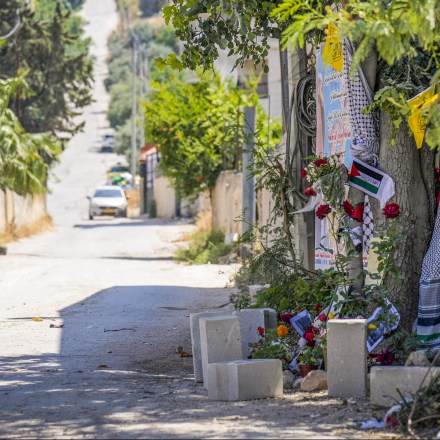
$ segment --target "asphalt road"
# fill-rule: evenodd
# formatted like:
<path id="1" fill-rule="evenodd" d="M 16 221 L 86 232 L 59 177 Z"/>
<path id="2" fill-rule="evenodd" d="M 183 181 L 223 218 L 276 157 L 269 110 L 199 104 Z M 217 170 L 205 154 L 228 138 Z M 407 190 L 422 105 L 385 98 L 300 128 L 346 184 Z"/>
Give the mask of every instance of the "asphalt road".
<path id="1" fill-rule="evenodd" d="M 181 358 L 175 348 L 180 345 L 190 352 L 189 313 L 197 311 L 226 308 L 231 290 L 225 288 L 233 271 L 231 266 L 180 266 L 171 260 L 181 234 L 193 228 L 189 225 L 168 221 L 157 221 L 140 218 L 88 220 L 86 196 L 93 187 L 104 182 L 106 169 L 119 159 L 113 154 L 99 152 L 101 135 L 106 129 L 105 111 L 109 102 L 102 81 L 105 76 L 106 38 L 117 22 L 114 0 L 87 0 L 82 14 L 89 23 L 88 32 L 94 42 L 93 53 L 96 57 L 94 103 L 84 111 L 85 131 L 74 138 L 64 153 L 50 180 L 49 210 L 55 224 L 52 231 L 8 245 L 8 256 L 0 257 L 0 438 L 339 438 L 365 437 L 352 427 L 373 415 L 366 402 L 348 406 L 336 399 L 328 399 L 324 392 L 313 394 L 289 393 L 282 398 L 248 402 L 210 402 L 204 388 L 192 380 L 192 358 Z"/>

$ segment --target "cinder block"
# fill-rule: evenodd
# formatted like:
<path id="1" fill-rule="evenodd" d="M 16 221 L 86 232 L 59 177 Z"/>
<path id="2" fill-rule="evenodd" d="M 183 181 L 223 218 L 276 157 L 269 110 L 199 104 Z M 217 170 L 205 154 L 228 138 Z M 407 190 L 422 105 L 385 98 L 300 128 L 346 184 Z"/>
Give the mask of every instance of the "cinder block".
<path id="1" fill-rule="evenodd" d="M 339 319 L 337 320 L 329 320 L 327 326 L 328 392 L 329 396 L 346 398 L 347 397 L 365 397 L 367 394 L 367 351 L 366 342 L 367 334 L 366 319 Z"/>
<path id="2" fill-rule="evenodd" d="M 260 338 L 257 330 L 259 326 L 268 329 L 277 327 L 277 314 L 275 310 L 268 308 L 260 308 L 258 309 L 243 309 L 233 312 L 233 316 L 237 316 L 240 320 L 241 334 L 243 346 L 243 351 L 246 358 L 249 352 L 249 344 L 257 342 Z"/>
<path id="3" fill-rule="evenodd" d="M 239 318 L 230 316 L 203 317 L 199 320 L 200 330 L 200 335 L 202 362 L 202 371 L 205 388 L 207 385 L 208 364 L 220 362 L 239 360 L 244 359 L 243 345 L 242 344 Z"/>
<path id="4" fill-rule="evenodd" d="M 283 392 L 282 362 L 277 359 L 259 359 L 257 360 L 247 360 L 219 363 L 213 363 L 208 365 L 208 376 L 207 383 L 209 399 L 214 400 L 232 401 L 260 399 L 281 396 Z"/>
<path id="5" fill-rule="evenodd" d="M 195 382 L 203 382 L 202 360 L 200 340 L 200 330 L 199 321 L 201 318 L 219 316 L 231 316 L 234 310 L 226 310 L 224 311 L 208 312 L 196 313 L 190 314 L 190 319 L 191 339 L 192 345 L 193 363 Z"/>
<path id="6" fill-rule="evenodd" d="M 375 367 L 371 368 L 370 385 L 370 398 L 371 404 L 381 406 L 388 407 L 393 405 L 402 400 L 402 398 L 397 390 L 401 392 L 404 397 L 413 397 L 422 384 L 426 386 L 434 376 L 440 374 L 440 367 L 433 367 L 428 374 L 424 382 L 424 379 L 430 367 L 422 367 L 386 366 L 381 367 Z"/>

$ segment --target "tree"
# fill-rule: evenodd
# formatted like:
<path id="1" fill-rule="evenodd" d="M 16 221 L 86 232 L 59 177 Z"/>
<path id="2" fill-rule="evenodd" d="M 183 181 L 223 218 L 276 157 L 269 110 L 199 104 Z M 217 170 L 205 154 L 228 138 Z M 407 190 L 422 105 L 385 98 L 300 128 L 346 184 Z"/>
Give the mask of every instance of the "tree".
<path id="1" fill-rule="evenodd" d="M 341 8 L 331 8 L 335 1 L 308 0 L 287 0 L 270 2 L 205 0 L 196 3 L 182 0 L 173 0 L 173 4 L 164 9 L 164 18 L 175 26 L 177 36 L 185 42 L 181 58 L 172 56 L 158 62 L 167 63 L 177 68 L 201 66 L 211 68 L 221 49 L 229 50 L 229 55 L 236 57 L 237 66 L 247 59 L 264 63 L 268 37 L 282 38 L 284 45 L 305 47 L 306 41 L 315 46 L 325 39 L 325 30 L 330 22 L 336 23 L 342 38 L 347 36 L 358 45 L 353 60 L 353 70 L 372 52 L 377 51 L 379 58 L 376 85 L 376 106 L 383 111 L 381 119 L 381 147 L 380 160 L 381 168 L 390 174 L 396 181 L 396 201 L 405 209 L 404 242 L 395 256 L 407 281 L 401 288 L 391 286 L 393 299 L 399 298 L 404 327 L 410 329 L 417 311 L 417 289 L 422 261 L 432 230 L 433 210 L 433 154 L 426 150 L 417 151 L 405 120 L 410 111 L 407 100 L 439 80 L 440 3 L 432 0 L 398 0 L 390 2 L 385 0 L 344 0 Z M 434 103 L 430 110 L 425 112 L 428 123 L 425 139 L 427 145 L 432 148 L 440 147 L 440 103 Z"/>
<path id="2" fill-rule="evenodd" d="M 60 2 L 54 3 L 42 2 L 40 8 L 34 13 L 17 0 L 0 3 L 1 33 L 10 29 L 16 19 L 16 9 L 20 10 L 22 23 L 18 31 L 0 51 L 0 74 L 4 79 L 18 75 L 23 71 L 28 72 L 27 80 L 31 91 L 25 98 L 17 96 L 11 102 L 11 106 L 25 129 L 33 133 L 53 133 L 60 137 L 67 138 L 82 128 L 83 124 L 74 119 L 81 114 L 81 109 L 91 102 L 92 61 L 88 54 L 88 41 L 82 38 L 82 26 L 78 18 L 73 19 L 70 10 L 63 7 Z"/>
<path id="3" fill-rule="evenodd" d="M 417 314 L 418 290 L 422 260 L 428 246 L 434 220 L 434 155 L 427 150 L 417 151 L 413 137 L 409 132 L 407 123 L 402 121 L 411 113 L 407 100 L 428 87 L 431 79 L 434 84 L 440 76 L 439 49 L 438 45 L 440 32 L 440 3 L 427 0 L 418 1 L 402 0 L 390 2 L 379 0 L 362 1 L 358 0 L 345 0 L 345 6 L 338 10 L 311 0 L 285 0 L 273 13 L 285 27 L 283 41 L 287 44 L 303 44 L 313 33 L 319 36 L 331 21 L 338 27 L 341 38 L 348 37 L 359 44 L 353 60 L 353 68 L 358 68 L 360 64 L 372 51 L 377 50 L 381 64 L 376 82 L 376 106 L 390 116 L 381 116 L 380 149 L 380 167 L 392 176 L 396 184 L 396 200 L 402 208 L 406 220 L 403 225 L 404 241 L 395 256 L 406 282 L 401 286 L 391 285 L 392 298 L 399 301 L 404 326 L 409 330 Z M 426 143 L 432 148 L 440 148 L 440 103 L 435 103 L 429 113 Z M 380 210 L 375 206 L 376 219 Z"/>
<path id="4" fill-rule="evenodd" d="M 105 80 L 105 85 L 110 94 L 110 102 L 107 115 L 110 124 L 116 131 L 116 151 L 121 154 L 130 155 L 130 137 L 131 129 L 130 121 L 132 109 L 132 59 L 131 47 L 127 43 L 126 36 L 120 29 L 112 34 L 109 41 L 108 76 Z M 177 51 L 176 40 L 171 30 L 163 26 L 155 27 L 146 20 L 137 20 L 130 26 L 130 32 L 134 33 L 137 37 L 144 55 L 150 60 L 155 57 L 164 56 Z M 149 63 L 148 81 L 162 82 L 167 81 L 170 76 L 175 74 L 170 68 L 160 71 L 156 64 Z M 138 94 L 140 94 L 139 81 L 138 82 Z"/>
<path id="5" fill-rule="evenodd" d="M 8 229 L 8 207 L 6 195 L 6 190 L 9 189 L 21 195 L 43 193 L 46 189 L 46 181 L 49 164 L 55 161 L 60 151 L 59 147 L 48 135 L 31 135 L 25 131 L 16 116 L 9 107 L 10 99 L 19 92 L 21 96 L 26 92 L 27 86 L 22 77 L 5 80 L 0 80 L 0 190 L 4 192 L 6 225 Z"/>
<path id="6" fill-rule="evenodd" d="M 242 141 L 243 122 L 240 107 L 246 103 L 246 94 L 228 82 L 222 82 L 220 77 L 201 73 L 197 81 L 190 83 L 178 78 L 162 84 L 154 83 L 150 99 L 145 104 L 145 125 L 146 137 L 157 145 L 160 156 L 160 168 L 176 189 L 181 197 L 194 198 L 203 191 L 212 190 L 221 171 L 229 169 L 237 169 Z"/>

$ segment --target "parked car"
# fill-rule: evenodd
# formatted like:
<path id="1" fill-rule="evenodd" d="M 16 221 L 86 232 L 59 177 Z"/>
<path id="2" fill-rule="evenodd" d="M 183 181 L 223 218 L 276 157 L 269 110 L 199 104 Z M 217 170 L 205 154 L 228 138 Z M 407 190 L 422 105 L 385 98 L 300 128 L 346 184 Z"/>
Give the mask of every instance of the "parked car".
<path id="1" fill-rule="evenodd" d="M 111 133 L 105 133 L 103 136 L 101 151 L 104 152 L 113 152 L 115 146 L 115 142 L 114 135 Z"/>
<path id="2" fill-rule="evenodd" d="M 118 164 L 114 165 L 108 170 L 107 175 L 107 183 L 110 185 L 114 183 L 114 179 L 117 177 L 121 177 L 129 184 L 131 184 L 132 178 L 132 176 L 129 171 L 130 171 L 129 166 L 121 164 L 122 163 L 116 163 Z"/>
<path id="3" fill-rule="evenodd" d="M 115 216 L 126 217 L 127 213 L 128 200 L 124 192 L 120 187 L 116 186 L 105 185 L 96 188 L 92 196 L 88 196 L 89 202 L 89 219 L 93 220 L 94 216 L 108 215 Z"/>

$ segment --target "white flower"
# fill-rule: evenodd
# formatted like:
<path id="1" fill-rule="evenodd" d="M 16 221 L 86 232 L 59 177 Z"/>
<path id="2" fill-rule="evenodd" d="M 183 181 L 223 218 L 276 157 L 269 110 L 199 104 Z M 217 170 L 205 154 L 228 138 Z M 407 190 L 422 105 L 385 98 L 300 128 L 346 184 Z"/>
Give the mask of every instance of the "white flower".
<path id="1" fill-rule="evenodd" d="M 304 338 L 302 337 L 300 338 L 298 343 L 300 347 L 302 347 L 306 346 L 307 342 L 308 341 Z"/>

